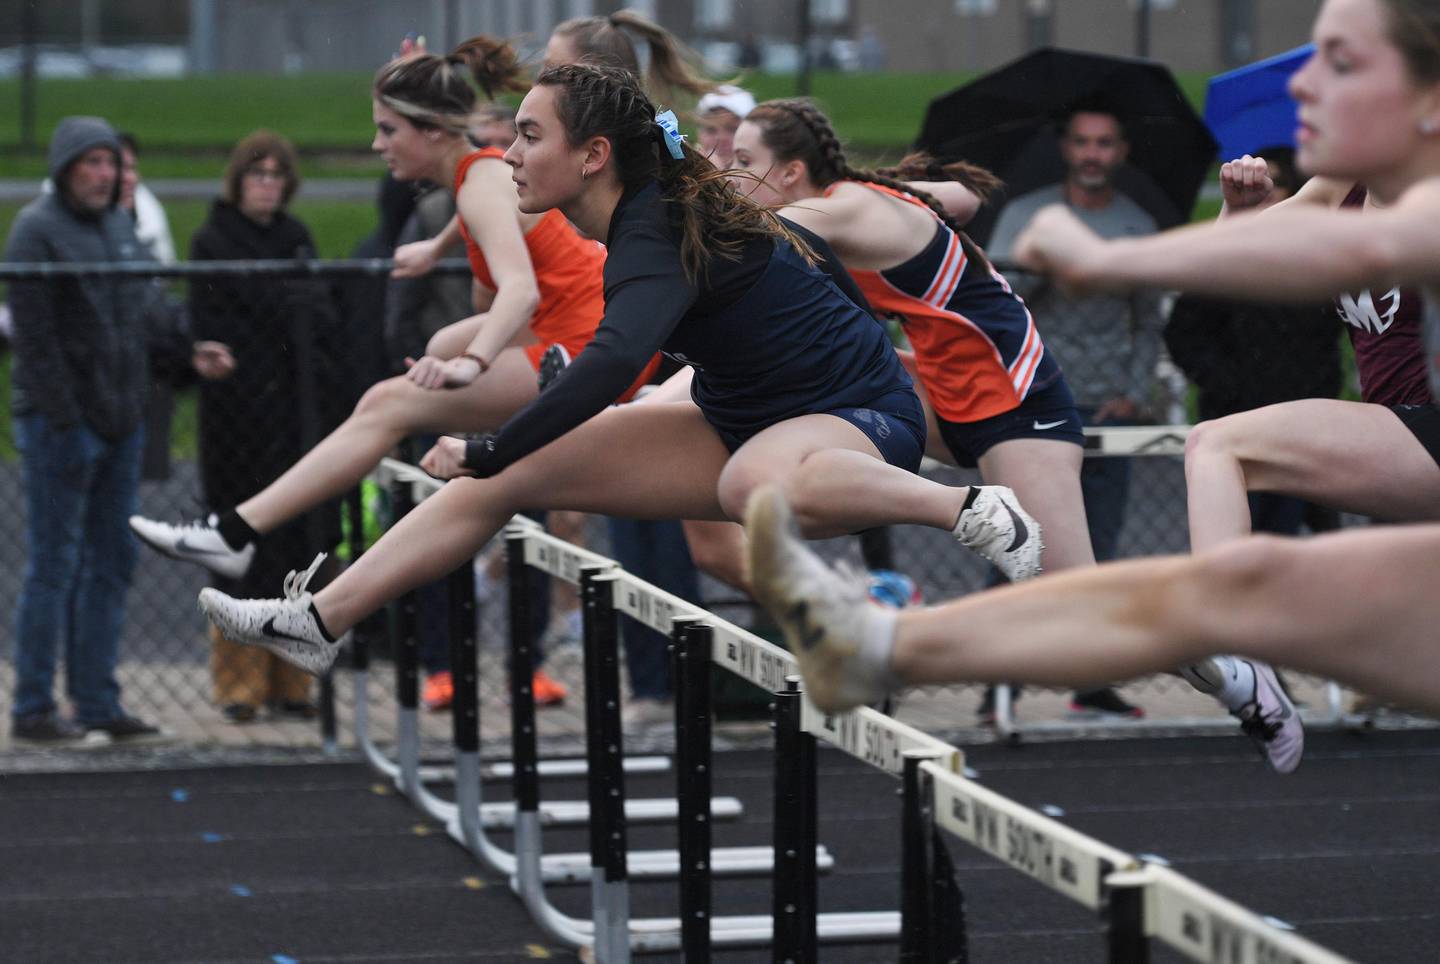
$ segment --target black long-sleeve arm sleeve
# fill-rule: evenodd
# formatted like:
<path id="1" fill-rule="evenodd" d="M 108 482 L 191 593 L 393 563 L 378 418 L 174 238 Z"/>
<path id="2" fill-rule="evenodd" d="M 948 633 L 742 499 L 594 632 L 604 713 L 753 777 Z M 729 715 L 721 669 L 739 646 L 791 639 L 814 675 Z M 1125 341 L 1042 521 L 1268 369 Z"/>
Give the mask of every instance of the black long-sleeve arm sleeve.
<path id="1" fill-rule="evenodd" d="M 490 477 L 590 419 L 616 400 L 634 381 L 697 300 L 697 288 L 686 278 L 676 247 L 658 228 L 643 224 L 627 232 L 625 239 L 609 251 L 606 269 L 606 312 L 593 340 L 542 395 L 517 412 L 492 437 L 467 444 L 465 465 L 481 477 Z"/>

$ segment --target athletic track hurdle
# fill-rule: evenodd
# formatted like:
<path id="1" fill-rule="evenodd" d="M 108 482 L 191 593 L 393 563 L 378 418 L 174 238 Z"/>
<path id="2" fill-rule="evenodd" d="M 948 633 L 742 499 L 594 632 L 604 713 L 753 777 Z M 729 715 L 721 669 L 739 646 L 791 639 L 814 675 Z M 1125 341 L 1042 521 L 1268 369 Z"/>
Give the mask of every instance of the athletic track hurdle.
<path id="1" fill-rule="evenodd" d="M 542 828 L 561 819 L 541 802 L 540 779 L 548 765 L 539 759 L 529 673 L 511 673 L 512 759 L 508 768 L 480 766 L 472 569 L 467 565 L 451 576 L 452 665 L 456 674 L 454 802 L 437 799 L 424 787 L 430 776 L 420 764 L 415 712 L 417 673 L 402 602 L 396 678 L 401 727 L 393 761 L 370 741 L 365 716 L 356 715 L 357 738 L 370 761 L 422 810 L 446 822 L 450 835 L 486 864 L 505 874 L 535 920 L 555 939 L 597 961 L 622 962 L 639 952 L 680 950 L 689 961 L 706 961 L 718 947 L 770 946 L 776 961 L 816 961 L 821 942 L 898 941 L 902 961 L 967 961 L 962 898 L 951 871 L 945 840 L 961 840 L 1097 914 L 1097 960 L 1147 962 L 1152 941 L 1160 941 L 1194 960 L 1227 964 L 1333 964 L 1343 959 L 1303 938 L 1280 921 L 1254 914 L 1162 865 L 1120 851 L 991 791 L 966 774 L 961 750 L 869 708 L 825 715 L 806 700 L 789 652 L 629 575 L 613 561 L 555 538 L 519 516 L 504 530 L 510 576 L 510 665 L 529 666 L 532 641 L 525 582 L 536 569 L 581 586 L 584 624 L 587 748 L 585 763 L 560 765 L 587 774 L 588 806 L 575 805 L 564 819 L 588 823 L 590 850 L 586 855 L 544 855 Z M 816 880 L 826 853 L 817 845 L 815 747 L 818 739 L 901 780 L 902 896 L 900 909 L 829 915 L 817 909 Z M 679 822 L 679 852 L 629 852 L 625 826 L 640 815 L 625 798 L 620 709 L 617 619 L 623 613 L 670 636 L 676 681 L 676 797 L 664 809 Z M 728 813 L 711 794 L 710 676 L 714 665 L 774 694 L 776 734 L 774 858 L 746 862 L 710 847 L 710 821 Z M 710 914 L 711 876 L 726 872 L 772 873 L 771 914 L 720 917 Z M 628 879 L 643 875 L 677 877 L 679 918 L 632 918 Z M 413 467 L 386 459 L 376 474 L 402 502 L 423 498 L 440 485 Z M 592 918 L 563 915 L 547 898 L 546 886 L 589 879 Z M 481 802 L 482 776 L 505 774 L 513 781 L 513 810 Z M 486 829 L 513 825 L 516 851 L 507 853 L 485 838 Z M 356 685 L 364 691 L 367 655 L 356 652 Z M 663 766 L 646 757 L 641 767 Z"/>

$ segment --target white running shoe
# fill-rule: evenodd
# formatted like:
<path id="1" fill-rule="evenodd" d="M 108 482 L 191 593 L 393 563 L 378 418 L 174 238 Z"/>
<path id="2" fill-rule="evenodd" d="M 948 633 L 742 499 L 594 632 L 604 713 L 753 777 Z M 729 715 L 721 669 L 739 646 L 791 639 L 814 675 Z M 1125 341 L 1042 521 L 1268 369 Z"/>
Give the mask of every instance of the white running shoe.
<path id="1" fill-rule="evenodd" d="M 235 599 L 213 588 L 204 588 L 199 595 L 199 608 L 229 640 L 239 643 L 260 646 L 313 675 L 321 676 L 328 672 L 345 642 L 345 636 L 333 642 L 326 639 L 312 610 L 312 594 L 305 590 L 309 581 L 327 555 L 321 552 L 306 571 L 289 573 L 284 581 L 284 599 Z"/>
<path id="2" fill-rule="evenodd" d="M 1041 555 L 1044 548 L 1040 524 L 1023 509 L 1012 489 L 999 485 L 976 485 L 976 496 L 969 509 L 963 511 L 953 532 L 958 541 L 998 567 L 1011 582 L 1019 582 L 1037 576 L 1041 570 Z"/>
<path id="3" fill-rule="evenodd" d="M 134 515 L 128 519 L 132 530 L 145 544 L 173 558 L 198 564 L 225 578 L 238 579 L 248 570 L 256 550 L 254 543 L 249 543 L 240 550 L 231 549 L 216 527 L 217 517 L 213 514 L 203 521 L 193 521 L 184 525 L 175 525 Z"/>
<path id="4" fill-rule="evenodd" d="M 1240 721 L 1241 727 L 1273 769 L 1287 775 L 1297 769 L 1301 761 L 1304 747 L 1304 731 L 1300 715 L 1280 684 L 1272 668 L 1264 663 L 1252 660 L 1242 660 L 1250 665 L 1255 674 L 1255 688 L 1252 700 L 1231 714 Z"/>
<path id="5" fill-rule="evenodd" d="M 894 613 L 880 607 L 869 599 L 868 579 L 859 574 L 832 570 L 801 541 L 793 515 L 778 486 L 766 485 L 757 490 L 749 500 L 746 516 L 752 593 L 777 621 L 799 663 L 808 697 L 823 712 L 838 712 L 882 700 L 899 684 L 892 674 L 875 669 L 859 657 L 869 619 L 895 619 Z"/>

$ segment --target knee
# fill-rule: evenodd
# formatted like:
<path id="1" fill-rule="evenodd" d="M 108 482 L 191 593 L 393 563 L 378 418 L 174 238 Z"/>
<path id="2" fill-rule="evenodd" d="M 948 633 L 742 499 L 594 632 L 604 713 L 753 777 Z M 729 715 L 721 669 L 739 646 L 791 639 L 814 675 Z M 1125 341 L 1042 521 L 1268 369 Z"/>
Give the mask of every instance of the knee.
<path id="1" fill-rule="evenodd" d="M 394 406 L 409 385 L 408 380 L 401 375 L 378 382 L 365 391 L 355 408 L 352 417 L 367 418 L 376 418 L 394 410 Z"/>
<path id="2" fill-rule="evenodd" d="M 1193 558 L 1194 580 L 1180 601 L 1191 625 L 1217 646 L 1225 647 L 1248 646 L 1258 637 L 1268 634 L 1264 627 L 1276 617 L 1284 619 L 1288 604 L 1281 585 L 1289 570 L 1296 547 L 1294 540 L 1273 536 L 1259 535 L 1231 541 Z"/>
<path id="3" fill-rule="evenodd" d="M 762 465 L 742 460 L 731 459 L 723 469 L 717 482 L 717 498 L 722 509 L 729 518 L 736 521 L 743 521 L 749 498 L 756 488 L 768 482 L 775 481 L 775 476 Z"/>
<path id="4" fill-rule="evenodd" d="M 1232 416 L 1218 419 L 1202 421 L 1192 428 L 1186 440 L 1185 453 L 1185 461 L 1187 468 L 1191 467 L 1195 462 L 1218 457 L 1233 458 L 1239 454 L 1235 444 L 1245 434 L 1238 430 Z"/>

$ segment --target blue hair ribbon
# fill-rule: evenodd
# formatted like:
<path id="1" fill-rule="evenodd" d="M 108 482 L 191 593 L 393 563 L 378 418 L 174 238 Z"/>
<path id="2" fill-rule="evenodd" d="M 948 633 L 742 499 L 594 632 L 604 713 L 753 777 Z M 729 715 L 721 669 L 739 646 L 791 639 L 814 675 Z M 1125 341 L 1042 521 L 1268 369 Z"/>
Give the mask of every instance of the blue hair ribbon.
<path id="1" fill-rule="evenodd" d="M 664 135 L 664 142 L 672 157 L 677 160 L 682 160 L 684 156 L 683 147 L 684 137 L 679 131 L 678 122 L 675 112 L 670 109 L 656 114 L 655 122 L 661 129 Z"/>

